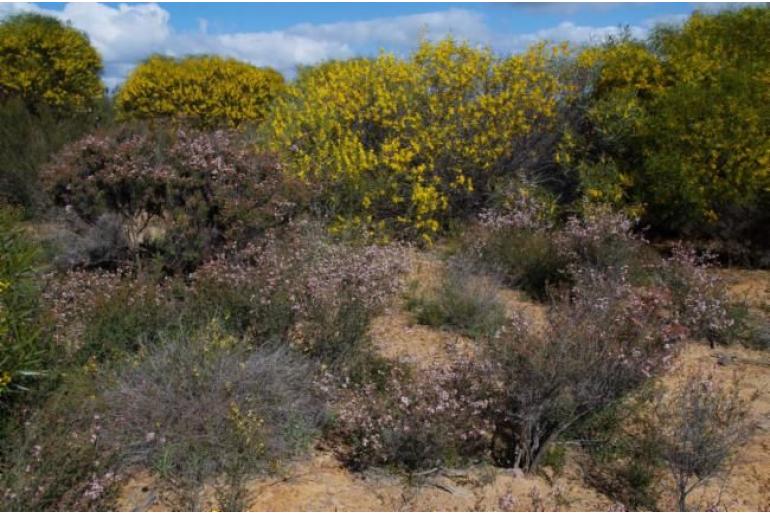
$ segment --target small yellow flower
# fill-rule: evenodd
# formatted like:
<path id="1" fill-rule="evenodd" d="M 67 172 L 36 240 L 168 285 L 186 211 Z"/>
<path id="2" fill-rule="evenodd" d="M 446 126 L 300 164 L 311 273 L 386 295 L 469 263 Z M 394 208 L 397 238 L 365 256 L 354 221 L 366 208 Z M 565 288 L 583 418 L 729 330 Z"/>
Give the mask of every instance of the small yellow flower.
<path id="1" fill-rule="evenodd" d="M 8 371 L 4 371 L 0 376 L 0 391 L 2 391 L 6 386 L 10 384 L 12 380 L 12 376 Z"/>

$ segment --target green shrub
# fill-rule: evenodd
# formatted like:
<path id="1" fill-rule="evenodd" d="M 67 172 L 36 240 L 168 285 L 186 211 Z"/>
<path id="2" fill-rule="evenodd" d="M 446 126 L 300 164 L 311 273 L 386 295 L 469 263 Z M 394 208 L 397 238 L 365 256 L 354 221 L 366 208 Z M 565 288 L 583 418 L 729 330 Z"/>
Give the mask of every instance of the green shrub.
<path id="1" fill-rule="evenodd" d="M 501 328 L 505 320 L 505 309 L 496 292 L 496 286 L 491 280 L 475 277 L 466 269 L 450 268 L 443 276 L 437 286 L 426 291 L 412 293 L 407 297 L 406 308 L 413 312 L 418 323 L 431 326 L 458 330 L 472 337 L 491 337 Z"/>
<path id="2" fill-rule="evenodd" d="M 99 510 L 111 509 L 110 500 L 116 492 L 117 480 L 114 457 L 104 437 L 101 401 L 98 397 L 93 375 L 72 370 L 66 380 L 26 417 L 15 419 L 7 438 L 0 439 L 0 503 L 5 509 L 14 511 Z"/>
<path id="3" fill-rule="evenodd" d="M 653 427 L 647 427 L 649 421 L 645 415 L 645 403 L 650 392 L 643 389 L 639 394 L 637 399 L 627 399 L 622 402 L 614 404 L 582 421 L 572 432 L 572 436 L 581 442 L 586 454 L 584 467 L 587 483 L 617 502 L 628 508 L 636 510 L 657 510 L 661 492 L 661 470 L 659 442 L 652 435 Z"/>
<path id="4" fill-rule="evenodd" d="M 135 280 L 125 279 L 109 292 L 92 292 L 95 296 L 90 308 L 84 315 L 83 324 L 84 328 L 78 350 L 78 362 L 84 362 L 91 358 L 100 361 L 118 358 L 133 353 L 141 347 L 156 341 L 163 330 L 173 327 L 180 322 L 167 292 L 147 278 Z"/>
<path id="5" fill-rule="evenodd" d="M 43 329 L 39 306 L 40 287 L 38 277 L 38 260 L 39 250 L 19 223 L 18 213 L 0 207 L 0 408 L 12 397 L 30 386 L 32 379 L 42 373 L 48 359 L 46 336 Z"/>
<path id="6" fill-rule="evenodd" d="M 613 203 L 639 214 L 655 233 L 721 238 L 766 251 L 768 243 L 761 231 L 768 205 L 767 189 L 770 182 L 770 156 L 767 145 L 768 121 L 768 49 L 765 35 L 770 29 L 770 8 L 754 6 L 712 14 L 695 13 L 681 26 L 658 26 L 644 43 L 621 37 L 601 47 L 589 48 L 577 59 L 594 79 L 589 87 L 580 89 L 582 96 L 575 104 L 582 113 L 563 141 L 559 161 L 581 180 L 580 190 L 586 199 Z"/>
<path id="7" fill-rule="evenodd" d="M 770 350 L 770 314 L 765 313 L 763 314 L 752 314 L 747 317 L 748 319 L 745 323 L 747 327 L 748 335 L 744 341 L 751 347 L 763 350 Z"/>
<path id="8" fill-rule="evenodd" d="M 570 263 L 561 252 L 553 235 L 546 232 L 511 229 L 504 229 L 493 233 L 480 249 L 480 258 L 502 277 L 503 281 L 512 287 L 521 289 L 536 299 L 546 299 L 550 287 L 557 287 L 568 278 L 566 267 Z"/>
<path id="9" fill-rule="evenodd" d="M 556 474 L 560 474 L 563 470 L 567 459 L 567 448 L 563 445 L 555 444 L 547 449 L 545 452 L 541 462 L 541 466 L 551 468 Z"/>
<path id="10" fill-rule="evenodd" d="M 44 104 L 38 105 L 33 108 L 29 107 L 19 97 L 0 102 L 0 202 L 6 202 L 23 208 L 27 216 L 40 213 L 47 203 L 39 181 L 39 169 L 64 145 L 80 137 L 86 132 L 109 122 L 109 106 L 105 103 L 98 104 L 87 112 L 79 112 L 62 115 Z"/>

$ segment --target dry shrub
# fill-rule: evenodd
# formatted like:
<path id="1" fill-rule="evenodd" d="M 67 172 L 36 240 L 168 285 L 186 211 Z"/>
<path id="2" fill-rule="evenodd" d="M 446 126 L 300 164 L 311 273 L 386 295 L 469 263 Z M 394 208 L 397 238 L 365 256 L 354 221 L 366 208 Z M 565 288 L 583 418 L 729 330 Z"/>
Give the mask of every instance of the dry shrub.
<path id="1" fill-rule="evenodd" d="M 730 382 L 721 381 L 701 370 L 688 373 L 677 387 L 665 394 L 661 394 L 653 405 L 654 424 L 650 427 L 655 431 L 654 437 L 659 442 L 660 458 L 673 477 L 676 489 L 678 511 L 688 511 L 687 497 L 695 488 L 727 471 L 731 460 L 750 435 L 747 402 L 740 397 L 737 376 Z"/>
<path id="2" fill-rule="evenodd" d="M 65 210 L 59 217 L 66 222 L 57 226 L 42 238 L 47 248 L 51 263 L 55 269 L 64 272 L 82 267 L 111 269 L 130 262 L 131 254 L 130 247 L 120 218 L 116 215 L 107 213 L 100 216 L 91 223 L 85 223 L 73 212 Z"/>
<path id="3" fill-rule="evenodd" d="M 585 271 L 571 293 L 572 299 L 557 301 L 549 313 L 550 325 L 543 331 L 533 331 L 524 323 L 515 323 L 498 339 L 491 343 L 489 357 L 496 369 L 498 383 L 503 385 L 496 439 L 496 457 L 498 462 L 528 469 L 536 467 L 550 443 L 583 418 L 611 404 L 642 384 L 665 365 L 672 351 L 659 330 L 662 304 L 659 298 L 639 294 L 629 284 L 623 269 L 609 276 L 594 271 Z"/>
<path id="4" fill-rule="evenodd" d="M 177 333 L 166 337 L 157 345 L 149 347 L 130 363 L 118 368 L 104 386 L 104 429 L 111 446 L 123 465 L 141 464 L 182 485 L 195 485 L 206 479 L 224 476 L 228 481 L 263 471 L 280 460 L 304 450 L 320 427 L 324 416 L 324 404 L 313 384 L 314 370 L 306 361 L 286 348 L 259 347 L 255 349 L 226 334 L 215 324 L 201 334 Z"/>

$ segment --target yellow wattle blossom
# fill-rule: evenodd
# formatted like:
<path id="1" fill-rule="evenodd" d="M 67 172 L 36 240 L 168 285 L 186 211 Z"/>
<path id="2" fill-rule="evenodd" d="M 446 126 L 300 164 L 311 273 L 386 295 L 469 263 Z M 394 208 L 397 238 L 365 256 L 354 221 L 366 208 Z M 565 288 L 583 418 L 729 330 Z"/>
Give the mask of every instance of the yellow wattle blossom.
<path id="1" fill-rule="evenodd" d="M 487 183 L 513 157 L 511 141 L 528 134 L 536 123 L 547 123 L 553 119 L 560 83 L 547 69 L 553 52 L 539 45 L 522 54 L 500 59 L 487 50 L 479 49 L 447 39 L 436 43 L 423 42 L 409 58 L 401 59 L 386 53 L 372 59 L 361 58 L 330 62 L 301 72 L 296 82 L 278 102 L 268 123 L 269 143 L 287 159 L 290 172 L 305 180 L 322 182 L 328 205 L 338 218 L 331 230 L 339 233 L 371 220 L 371 231 L 417 235 L 427 242 L 453 214 L 452 209 Z"/>
<path id="2" fill-rule="evenodd" d="M 134 69 L 116 95 L 116 107 L 121 118 L 137 118 L 178 117 L 192 120 L 203 126 L 214 126 L 222 124 L 237 126 L 247 121 L 261 121 L 267 114 L 276 96 L 283 90 L 284 82 L 280 73 L 268 68 L 263 69 L 235 60 L 212 56 L 192 56 L 177 60 L 172 58 L 157 55 L 151 57 Z M 279 123 L 275 130 L 282 130 Z"/>
<path id="3" fill-rule="evenodd" d="M 30 104 L 42 103 L 59 108 L 81 110 L 89 107 L 104 94 L 104 86 L 99 76 L 102 69 L 101 58 L 85 34 L 51 17 L 28 13 L 9 17 L 0 23 L 0 96 L 5 98 L 18 96 Z"/>

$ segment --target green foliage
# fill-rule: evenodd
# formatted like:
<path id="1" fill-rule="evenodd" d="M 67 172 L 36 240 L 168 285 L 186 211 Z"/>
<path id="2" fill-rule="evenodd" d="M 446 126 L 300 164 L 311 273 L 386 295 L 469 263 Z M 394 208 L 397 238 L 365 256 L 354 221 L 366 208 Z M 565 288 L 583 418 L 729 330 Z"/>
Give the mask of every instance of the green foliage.
<path id="1" fill-rule="evenodd" d="M 4 402 L 11 395 L 25 389 L 34 377 L 41 374 L 46 358 L 46 342 L 39 310 L 39 291 L 37 262 L 38 250 L 20 225 L 16 213 L 0 207 L 0 402 Z"/>
<path id="2" fill-rule="evenodd" d="M 535 299 L 546 299 L 550 287 L 556 287 L 567 279 L 566 266 L 570 263 L 561 252 L 553 235 L 545 232 L 514 229 L 505 229 L 493 233 L 484 243 L 480 251 L 480 259 L 497 272 L 508 285 L 521 289 Z"/>
<path id="3" fill-rule="evenodd" d="M 116 106 L 122 118 L 154 118 L 177 117 L 208 127 L 225 125 L 234 127 L 250 121 L 259 122 L 266 116 L 274 99 L 284 88 L 283 77 L 277 72 L 268 68 L 261 69 L 239 61 L 212 56 L 194 56 L 178 59 L 155 55 L 151 57 L 133 71 L 117 93 Z"/>
<path id="4" fill-rule="evenodd" d="M 58 114 L 55 108 L 40 104 L 30 107 L 21 98 L 15 97 L 0 103 L 0 202 L 7 202 L 24 208 L 26 215 L 37 214 L 46 203 L 39 182 L 39 169 L 49 158 L 65 144 L 79 138 L 83 133 L 109 121 L 110 116 L 109 104 L 105 102 L 94 106 L 87 112 L 73 112 L 63 116 Z"/>
<path id="5" fill-rule="evenodd" d="M 101 57 L 90 44 L 86 35 L 54 18 L 33 14 L 22 14 L 7 18 L 0 23 L 0 101 L 19 96 L 31 109 L 42 104 L 64 111 L 74 111 L 87 110 L 103 95 L 104 87 L 99 77 L 102 67 Z"/>
<path id="6" fill-rule="evenodd" d="M 563 445 L 553 445 L 545 451 L 541 462 L 541 466 L 551 468 L 555 473 L 559 474 L 563 471 L 567 458 L 567 448 Z"/>
<path id="7" fill-rule="evenodd" d="M 639 214 L 659 232 L 710 235 L 739 238 L 738 229 L 761 245 L 768 244 L 753 226 L 762 222 L 770 186 L 770 163 L 768 94 L 770 55 L 766 35 L 770 29 L 770 7 L 750 7 L 709 15 L 696 13 L 681 26 L 659 26 L 646 43 L 623 38 L 585 51 L 577 61 L 594 76 L 588 102 L 583 104 L 583 122 L 567 133 L 558 156 L 561 163 L 580 176 L 585 197 L 626 207 Z M 741 227 L 734 222 L 748 216 L 754 221 Z"/>
<path id="8" fill-rule="evenodd" d="M 80 344 L 78 363 L 84 363 L 91 358 L 100 361 L 122 357 L 133 353 L 142 346 L 155 342 L 163 330 L 174 326 L 178 322 L 175 318 L 172 304 L 163 291 L 149 280 L 126 281 L 109 292 L 92 292 L 96 298 L 91 308 L 85 315 L 83 322 L 85 327 Z"/>
<path id="9" fill-rule="evenodd" d="M 109 470 L 114 464 L 114 455 L 108 450 L 102 431 L 103 425 L 99 415 L 103 405 L 97 397 L 94 376 L 76 371 L 68 376 L 67 380 L 25 419 L 16 421 L 8 438 L 0 439 L 0 466 L 4 472 L 0 476 L 0 504 L 4 509 L 18 511 L 101 510 L 110 508 L 110 499 L 116 491 L 116 475 Z"/>
<path id="10" fill-rule="evenodd" d="M 621 403 L 614 404 L 586 419 L 573 430 L 573 436 L 583 442 L 583 447 L 586 451 L 586 479 L 589 484 L 612 499 L 634 510 L 657 510 L 661 492 L 660 483 L 661 477 L 660 446 L 653 434 L 655 427 L 650 427 L 644 404 L 649 392 L 642 389 L 638 399 L 629 399 Z"/>
<path id="11" fill-rule="evenodd" d="M 506 319 L 504 306 L 496 293 L 496 286 L 492 281 L 472 276 L 469 270 L 457 270 L 453 268 L 446 272 L 437 286 L 427 291 L 413 292 L 407 297 L 406 307 L 415 314 L 418 323 L 431 326 L 456 329 L 472 337 L 491 337 L 500 329 Z"/>

